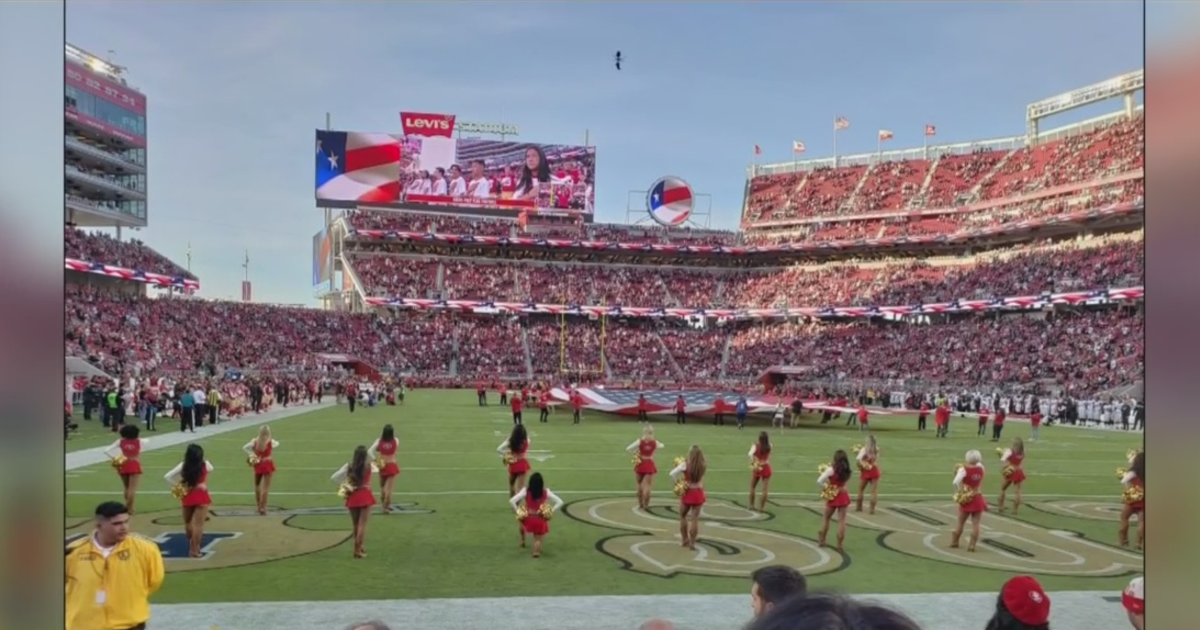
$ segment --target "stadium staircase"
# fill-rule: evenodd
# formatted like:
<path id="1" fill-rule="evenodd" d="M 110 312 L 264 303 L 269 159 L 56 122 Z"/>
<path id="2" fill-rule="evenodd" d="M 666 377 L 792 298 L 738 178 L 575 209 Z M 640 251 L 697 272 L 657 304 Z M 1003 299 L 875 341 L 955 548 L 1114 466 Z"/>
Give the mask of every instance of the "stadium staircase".
<path id="1" fill-rule="evenodd" d="M 661 277 L 657 278 L 658 283 L 662 288 L 665 298 L 664 303 L 673 307 L 680 308 L 684 306 L 674 295 L 671 291 L 667 283 L 663 281 Z"/>
<path id="2" fill-rule="evenodd" d="M 681 381 L 688 380 L 672 354 L 657 332 L 653 332 L 653 336 L 664 354 L 668 358 L 671 368 L 677 379 Z"/>
<path id="3" fill-rule="evenodd" d="M 726 369 L 731 352 L 733 339 L 733 335 L 727 335 L 723 349 L 719 372 L 719 377 L 721 381 L 725 381 L 727 377 L 727 373 Z"/>
<path id="4" fill-rule="evenodd" d="M 450 378 L 457 378 L 458 374 L 458 365 L 460 349 L 459 329 L 456 325 L 453 335 L 451 337 L 451 343 L 452 347 L 451 358 L 448 368 L 448 371 Z"/>
<path id="5" fill-rule="evenodd" d="M 870 177 L 875 168 L 880 163 L 871 163 L 863 172 L 850 195 L 847 199 L 840 207 L 841 210 L 848 211 L 854 208 L 861 190 Z"/>
<path id="6" fill-rule="evenodd" d="M 978 199 L 981 191 L 985 183 L 989 182 L 1007 163 L 1016 153 L 1023 150 L 1019 148 L 1011 150 L 993 166 L 994 167 L 970 189 L 968 199 L 965 200 L 965 204 L 975 203 Z"/>
<path id="7" fill-rule="evenodd" d="M 534 374 L 528 336 L 526 327 L 521 326 L 521 341 L 524 353 L 527 378 L 532 379 Z"/>
<path id="8" fill-rule="evenodd" d="M 926 203 L 925 198 L 930 184 L 943 156 L 939 155 L 931 164 L 927 173 L 917 194 L 912 197 L 906 205 L 906 209 L 909 210 L 924 208 Z M 881 232 L 879 237 L 883 237 Z"/>

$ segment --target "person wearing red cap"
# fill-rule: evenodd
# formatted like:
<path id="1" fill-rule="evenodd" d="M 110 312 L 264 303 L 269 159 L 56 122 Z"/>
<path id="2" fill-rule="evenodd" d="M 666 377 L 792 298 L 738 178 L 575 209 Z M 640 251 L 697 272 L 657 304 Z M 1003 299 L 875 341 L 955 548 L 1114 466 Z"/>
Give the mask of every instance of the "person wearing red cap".
<path id="1" fill-rule="evenodd" d="M 999 596 L 995 613 L 986 626 L 984 630 L 1048 630 L 1051 605 L 1050 598 L 1037 580 L 1030 576 L 1023 575 L 1013 577 L 1005 583 Z"/>
<path id="2" fill-rule="evenodd" d="M 1131 581 L 1122 594 L 1122 604 L 1127 612 L 1130 623 L 1137 630 L 1144 630 L 1144 614 L 1145 610 L 1144 595 L 1144 577 L 1136 577 Z"/>

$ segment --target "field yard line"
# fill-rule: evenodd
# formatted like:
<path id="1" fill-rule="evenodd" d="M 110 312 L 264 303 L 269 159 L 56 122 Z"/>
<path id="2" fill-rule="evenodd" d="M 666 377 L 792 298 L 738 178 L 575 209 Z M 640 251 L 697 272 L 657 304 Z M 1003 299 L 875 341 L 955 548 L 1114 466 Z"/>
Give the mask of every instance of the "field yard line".
<path id="1" fill-rule="evenodd" d="M 424 451 L 412 452 L 401 450 L 399 455 L 403 457 L 422 456 L 485 456 L 496 455 L 495 450 L 467 451 Z M 1110 464 L 1114 467 L 1125 463 L 1123 452 L 1111 458 L 1091 460 L 1073 460 L 1050 459 L 1044 461 L 1061 462 L 1074 467 L 1078 464 Z M 830 457 L 826 455 L 817 456 L 811 455 L 792 455 L 776 450 L 777 456 L 793 461 L 810 461 L 816 463 L 824 463 L 829 461 Z M 345 455 L 345 450 L 299 451 L 293 450 L 282 451 L 287 445 L 280 439 L 280 452 L 295 455 Z M 613 450 L 609 451 L 577 452 L 569 453 L 558 452 L 569 456 L 593 457 L 598 456 L 629 457 L 624 451 Z M 879 461 L 896 460 L 928 460 L 928 457 L 882 456 Z M 727 457 L 749 459 L 744 455 L 728 454 Z M 953 476 L 953 463 L 949 467 Z M 538 442 L 540 447 L 545 442 Z M 717 457 L 724 457 L 727 455 L 717 455 Z M 985 461 L 985 465 L 992 462 Z"/>
<path id="2" fill-rule="evenodd" d="M 160 418 L 155 422 L 164 428 L 163 433 L 143 432 L 150 438 L 142 452 L 167 448 L 205 439 L 209 437 L 256 427 L 262 424 L 293 417 L 317 410 L 336 406 L 333 401 L 325 403 L 296 407 L 280 408 L 263 414 L 251 415 L 241 419 L 228 420 L 216 425 L 203 427 L 196 433 L 186 433 L 173 430 L 178 425 L 169 418 Z M 110 459 L 103 452 L 111 443 L 65 454 L 65 470 L 69 471 L 106 462 Z"/>
<path id="3" fill-rule="evenodd" d="M 201 628 L 288 628 L 292 630 L 327 630 L 374 618 L 396 627 L 419 627 L 425 630 L 493 630 L 496 620 L 511 617 L 513 610 L 520 611 L 520 627 L 524 630 L 628 630 L 653 617 L 669 619 L 679 628 L 689 630 L 726 630 L 744 625 L 750 614 L 749 594 L 714 595 L 576 596 L 358 601 L 284 602 L 253 602 L 153 605 L 151 622 L 156 630 L 195 630 Z M 984 627 L 995 608 L 996 592 L 977 593 L 867 594 L 859 597 L 906 612 L 925 630 L 959 630 Z M 1051 591 L 1055 618 L 1070 620 L 1061 626 L 1067 630 L 1090 628 L 1124 628 L 1128 623 L 1119 602 L 1119 591 Z M 539 561 L 553 562 L 552 551 Z M 812 586 L 820 588 L 819 577 Z"/>
<path id="4" fill-rule="evenodd" d="M 395 491 L 393 497 L 420 496 L 508 495 L 508 490 L 453 490 L 451 491 L 419 491 L 413 492 Z M 1110 499 L 1118 506 L 1114 493 L 1085 495 L 1079 494 L 1044 494 L 1022 493 L 1024 498 Z M 577 495 L 578 494 L 611 496 L 632 495 L 632 487 L 613 490 L 563 490 L 556 486 L 554 491 L 559 494 Z M 950 499 L 952 492 L 938 493 L 881 493 L 881 498 L 885 500 L 892 497 L 911 498 L 920 498 L 933 497 Z M 271 491 L 270 496 L 321 496 L 332 497 L 336 496 L 336 489 L 323 491 Z M 813 497 L 816 502 L 817 492 L 771 492 L 770 497 Z M 67 495 L 90 496 L 103 496 L 112 495 L 113 491 L 69 490 Z M 254 496 L 254 491 L 232 491 L 210 490 L 209 494 L 216 496 Z M 715 495 L 742 496 L 746 494 L 745 490 L 733 491 L 714 491 L 706 489 L 706 494 Z M 137 495 L 170 495 L 168 490 L 139 490 Z"/>

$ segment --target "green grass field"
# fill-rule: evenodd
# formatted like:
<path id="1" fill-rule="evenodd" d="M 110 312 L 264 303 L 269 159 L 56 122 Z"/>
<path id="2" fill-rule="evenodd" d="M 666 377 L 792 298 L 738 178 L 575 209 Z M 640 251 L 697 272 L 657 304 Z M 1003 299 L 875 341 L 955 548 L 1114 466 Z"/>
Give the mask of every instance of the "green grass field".
<path id="1" fill-rule="evenodd" d="M 212 437 L 196 436 L 216 468 L 209 480 L 214 515 L 206 530 L 217 537 L 204 560 L 168 559 L 171 576 L 155 602 L 280 601 L 494 596 L 745 592 L 745 575 L 759 566 L 781 562 L 804 568 L 814 586 L 862 593 L 993 592 L 1004 576 L 1022 572 L 1038 575 L 1049 590 L 1117 590 L 1143 565 L 1140 554 L 1114 547 L 1120 488 L 1114 474 L 1129 449 L 1141 446 L 1141 435 L 1045 426 L 1040 442 L 1027 444 L 1025 503 L 1018 517 L 988 513 L 980 550 L 973 554 L 945 548 L 956 508 L 950 500 L 953 467 L 971 447 L 983 451 L 988 467 L 985 494 L 994 503 L 1001 482 L 992 442 L 975 437 L 974 421 L 954 418 L 948 440 L 917 432 L 915 416 L 876 416 L 872 423 L 881 448 L 880 508 L 874 516 L 852 513 L 844 554 L 815 547 L 820 505 L 815 484 L 818 465 L 829 460 L 834 450 L 862 442 L 862 435 L 838 422 L 821 427 L 810 414 L 802 427 L 776 435 L 770 505 L 765 516 L 746 511 L 749 474 L 745 453 L 765 421 L 741 431 L 695 419 L 684 427 L 665 419 L 654 426 L 662 443 L 652 515 L 636 513 L 630 458 L 623 449 L 641 434 L 636 420 L 592 413 L 575 427 L 564 409 L 543 424 L 527 413 L 534 467 L 569 505 L 553 520 L 542 559 L 533 560 L 519 546 L 517 525 L 507 504 L 506 473 L 494 451 L 512 426 L 506 407 L 477 407 L 472 391 L 415 391 L 406 406 L 362 409 L 351 415 L 343 405 L 273 422 L 277 466 L 270 503 L 279 514 L 253 515 L 253 480 L 240 447 L 256 433 L 252 426 Z M 329 477 L 359 444 L 371 444 L 385 422 L 395 425 L 400 442 L 400 473 L 394 501 L 403 505 L 399 513 L 372 516 L 365 561 L 351 558 L 348 519 Z M 704 447 L 710 466 L 705 482 L 710 497 L 701 526 L 699 552 L 686 552 L 675 543 L 674 498 L 665 471 L 694 442 Z M 161 478 L 182 456 L 183 445 L 146 452 L 135 530 L 152 536 L 181 531 L 177 506 Z M 100 500 L 121 498 L 120 482 L 107 464 L 68 471 L 68 533 L 87 530 L 90 512 Z M 114 439 L 91 422 L 67 446 L 72 450 L 108 445 Z M 1028 435 L 1029 426 L 1011 422 L 1006 437 Z"/>

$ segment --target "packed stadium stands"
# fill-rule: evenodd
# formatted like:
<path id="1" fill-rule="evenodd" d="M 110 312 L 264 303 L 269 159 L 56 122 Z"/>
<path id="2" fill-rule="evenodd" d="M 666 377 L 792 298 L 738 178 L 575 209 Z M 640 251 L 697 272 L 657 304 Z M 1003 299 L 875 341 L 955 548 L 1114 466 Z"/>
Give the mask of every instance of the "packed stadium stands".
<path id="1" fill-rule="evenodd" d="M 428 213 L 360 209 L 346 213 L 345 265 L 362 296 L 655 308 L 750 308 L 907 305 L 1143 285 L 1143 237 L 1137 226 L 1143 190 L 1140 119 L 1135 118 L 1031 147 L 932 156 L 928 158 L 755 177 L 749 182 L 745 233 L 602 224 L 529 226 L 511 219 L 471 218 Z M 799 362 L 815 366 L 814 378 L 919 382 L 942 387 L 1060 388 L 1087 394 L 1138 380 L 1142 370 L 1142 321 L 1136 303 L 1059 307 L 1042 312 L 944 314 L 901 322 L 886 320 L 725 321 L 699 329 L 680 319 L 488 314 L 441 310 L 393 310 L 358 314 L 190 299 L 145 299 L 73 288 L 67 295 L 67 353 L 86 357 L 111 373 L 182 372 L 204 365 L 272 370 L 313 368 L 313 353 L 351 354 L 380 369 L 461 385 L 495 377 L 551 378 L 561 370 L 616 382 L 747 385 L 772 364 Z M 838 259 L 738 265 L 730 253 L 703 266 L 635 254 L 622 259 L 564 253 L 517 254 L 505 249 L 468 249 L 453 243 L 423 249 L 384 238 L 355 237 L 353 229 L 506 238 L 528 236 L 587 241 L 736 246 L 978 233 L 1002 226 L 1026 231 L 1004 241 L 977 240 L 948 253 L 874 251 L 868 243 Z M 67 229 L 67 256 L 95 262 L 175 274 L 187 272 L 139 242 L 126 243 Z M 1115 204 L 1136 206 L 1135 221 L 1093 230 L 1090 217 Z M 814 219 L 809 223 L 755 227 L 757 222 Z M 1035 232 L 1042 224 L 1059 226 L 1057 232 Z"/>

